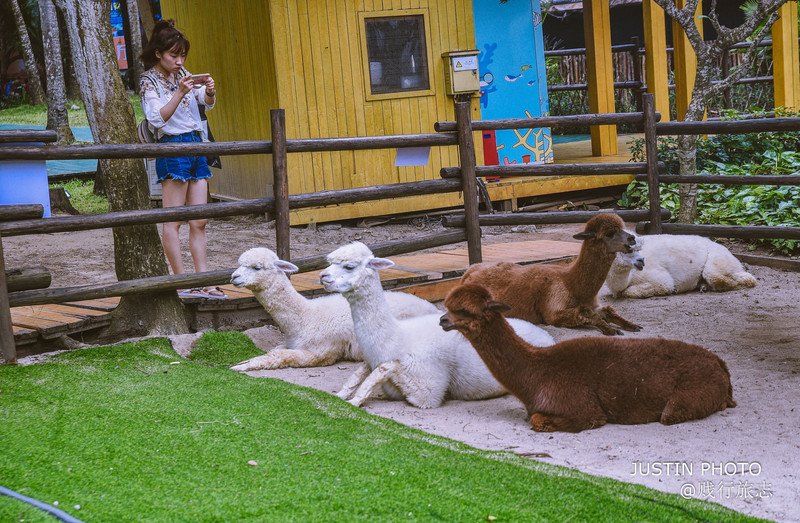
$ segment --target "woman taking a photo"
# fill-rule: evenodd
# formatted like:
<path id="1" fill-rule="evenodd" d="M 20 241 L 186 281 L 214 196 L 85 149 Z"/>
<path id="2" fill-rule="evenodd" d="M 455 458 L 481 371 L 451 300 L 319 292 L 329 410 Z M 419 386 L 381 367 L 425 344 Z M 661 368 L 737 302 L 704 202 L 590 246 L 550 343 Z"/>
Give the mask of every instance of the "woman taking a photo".
<path id="1" fill-rule="evenodd" d="M 140 84 L 140 104 L 151 129 L 159 143 L 193 143 L 203 141 L 204 126 L 200 116 L 199 105 L 210 111 L 214 106 L 216 93 L 214 80 L 209 75 L 203 78 L 193 77 L 184 67 L 190 44 L 187 38 L 175 28 L 173 20 L 162 20 L 157 23 L 149 40 L 140 57 L 147 70 L 142 76 Z M 208 179 L 212 176 L 205 156 L 194 157 L 156 158 L 156 170 L 159 182 L 162 186 L 162 207 L 204 204 L 208 201 Z M 205 228 L 207 219 L 189 220 L 189 245 L 196 272 L 207 272 L 207 242 Z M 181 274 L 185 272 L 181 254 L 179 232 L 181 222 L 163 223 L 162 232 L 162 242 L 168 260 L 174 274 Z M 226 298 L 225 294 L 217 287 L 203 289 L 198 288 L 178 292 L 182 295 L 212 298 Z"/>

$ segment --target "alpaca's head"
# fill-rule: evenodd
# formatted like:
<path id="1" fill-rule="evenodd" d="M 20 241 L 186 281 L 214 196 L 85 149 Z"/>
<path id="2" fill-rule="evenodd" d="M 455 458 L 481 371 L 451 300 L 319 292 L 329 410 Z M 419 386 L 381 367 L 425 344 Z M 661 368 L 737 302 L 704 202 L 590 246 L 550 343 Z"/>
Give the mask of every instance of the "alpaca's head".
<path id="1" fill-rule="evenodd" d="M 602 245 L 606 253 L 614 253 L 621 252 L 628 253 L 632 252 L 636 242 L 635 236 L 624 229 L 624 223 L 618 215 L 611 213 L 602 213 L 595 216 L 588 221 L 583 232 L 574 235 L 573 238 Z"/>
<path id="2" fill-rule="evenodd" d="M 287 279 L 286 273 L 298 272 L 298 267 L 289 262 L 280 260 L 274 252 L 267 248 L 253 248 L 243 253 L 238 260 L 239 267 L 234 272 L 231 277 L 231 283 L 237 287 L 245 287 L 255 292 L 262 292 L 268 290 L 275 281 L 279 279 L 283 281 Z"/>
<path id="3" fill-rule="evenodd" d="M 616 253 L 616 257 L 612 265 L 612 271 L 615 270 L 619 271 L 635 269 L 640 271 L 644 269 L 645 265 L 645 259 L 641 252 L 642 245 L 641 238 L 637 237 L 636 238 L 635 244 L 631 253 L 621 252 Z"/>
<path id="4" fill-rule="evenodd" d="M 493 300 L 491 295 L 485 287 L 475 284 L 463 284 L 452 289 L 445 299 L 444 304 L 448 312 L 440 317 L 440 326 L 446 331 L 456 329 L 466 337 L 471 338 L 479 334 L 486 324 L 496 320 L 512 307 L 508 305 Z"/>
<path id="5" fill-rule="evenodd" d="M 368 247 L 360 242 L 354 242 L 336 249 L 327 256 L 327 260 L 330 265 L 320 273 L 320 282 L 326 291 L 345 293 L 352 291 L 371 279 L 379 280 L 378 271 L 395 265 L 392 261 L 382 258 L 376 258 Z"/>

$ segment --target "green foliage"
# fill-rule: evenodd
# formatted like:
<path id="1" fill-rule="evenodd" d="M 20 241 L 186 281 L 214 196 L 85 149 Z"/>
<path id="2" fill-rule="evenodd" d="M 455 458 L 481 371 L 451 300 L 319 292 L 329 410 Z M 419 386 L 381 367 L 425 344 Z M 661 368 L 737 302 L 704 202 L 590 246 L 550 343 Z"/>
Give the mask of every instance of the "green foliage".
<path id="1" fill-rule="evenodd" d="M 67 182 L 50 184 L 50 187 L 64 187 L 70 198 L 70 203 L 79 211 L 83 214 L 97 214 L 109 212 L 109 206 L 107 198 L 93 193 L 94 181 L 71 180 Z"/>
<path id="2" fill-rule="evenodd" d="M 181 359 L 164 338 L 63 353 L 43 363 L 26 366 L 0 365 L 0 441 L 0 484 L 21 494 L 53 504 L 84 521 L 353 521 L 357 520 L 534 521 L 756 521 L 723 507 L 525 459 L 510 453 L 482 451 L 371 415 L 329 394 L 273 379 L 248 377 L 221 367 L 212 367 Z M 46 521 L 36 511 L 0 495 L 0 521 Z M 208 340 L 221 351 L 239 340 L 233 333 Z"/>
<path id="3" fill-rule="evenodd" d="M 712 136 L 697 141 L 697 174 L 716 175 L 797 175 L 800 171 L 800 132 L 775 132 Z M 697 223 L 704 224 L 781 226 L 800 227 L 800 189 L 796 186 L 742 186 L 698 185 L 698 212 Z M 649 204 L 647 185 L 643 182 L 632 182 L 619 202 L 621 206 L 633 208 L 647 208 Z M 658 140 L 658 156 L 666 165 L 666 173 L 678 175 L 677 142 L 672 136 Z M 679 206 L 678 184 L 661 184 L 660 191 L 663 207 L 669 209 L 675 216 Z M 773 239 L 759 241 L 769 244 L 779 253 L 794 254 L 800 251 L 800 242 L 796 240 Z M 645 161 L 644 139 L 635 139 L 631 148 L 632 161 Z M 775 116 L 797 116 L 799 114 L 779 107 Z M 727 114 L 728 119 L 739 119 L 737 114 Z"/>

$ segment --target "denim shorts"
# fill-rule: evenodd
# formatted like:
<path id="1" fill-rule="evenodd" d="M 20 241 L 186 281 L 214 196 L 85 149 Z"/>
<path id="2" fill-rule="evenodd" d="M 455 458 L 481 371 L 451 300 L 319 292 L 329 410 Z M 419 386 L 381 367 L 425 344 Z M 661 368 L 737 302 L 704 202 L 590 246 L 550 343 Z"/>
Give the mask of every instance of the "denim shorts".
<path id="1" fill-rule="evenodd" d="M 191 180 L 197 180 L 210 178 L 212 174 L 207 164 L 205 155 L 196 157 L 178 157 L 156 158 L 156 171 L 159 183 L 165 179 L 172 179 L 184 182 Z M 188 143 L 201 142 L 202 140 L 199 132 L 194 131 L 177 135 L 166 135 L 158 139 L 159 143 Z"/>

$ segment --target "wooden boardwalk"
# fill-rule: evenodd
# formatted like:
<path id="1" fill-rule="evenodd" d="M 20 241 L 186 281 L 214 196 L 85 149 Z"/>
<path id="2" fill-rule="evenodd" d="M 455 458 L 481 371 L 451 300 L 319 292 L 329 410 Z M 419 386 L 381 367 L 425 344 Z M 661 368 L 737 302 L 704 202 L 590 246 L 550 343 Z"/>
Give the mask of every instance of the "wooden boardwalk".
<path id="1" fill-rule="evenodd" d="M 16 307 L 11 309 L 15 340 L 17 347 L 93 330 L 109 324 L 112 312 L 119 302 L 119 298 L 101 299 L 59 304 Z M 467 248 L 420 254 L 415 254 L 392 257 L 395 267 L 381 272 L 381 278 L 385 288 L 409 292 L 431 301 L 441 300 L 469 266 Z M 518 242 L 482 246 L 483 262 L 509 261 L 523 264 L 538 263 L 563 262 L 573 259 L 578 254 L 581 244 L 576 242 L 540 240 Z M 185 305 L 195 313 L 230 311 L 260 307 L 250 291 L 226 285 L 221 287 L 229 297 L 223 300 L 183 297 Z M 297 290 L 307 296 L 326 294 L 319 284 L 319 271 L 292 275 L 291 280 Z"/>

